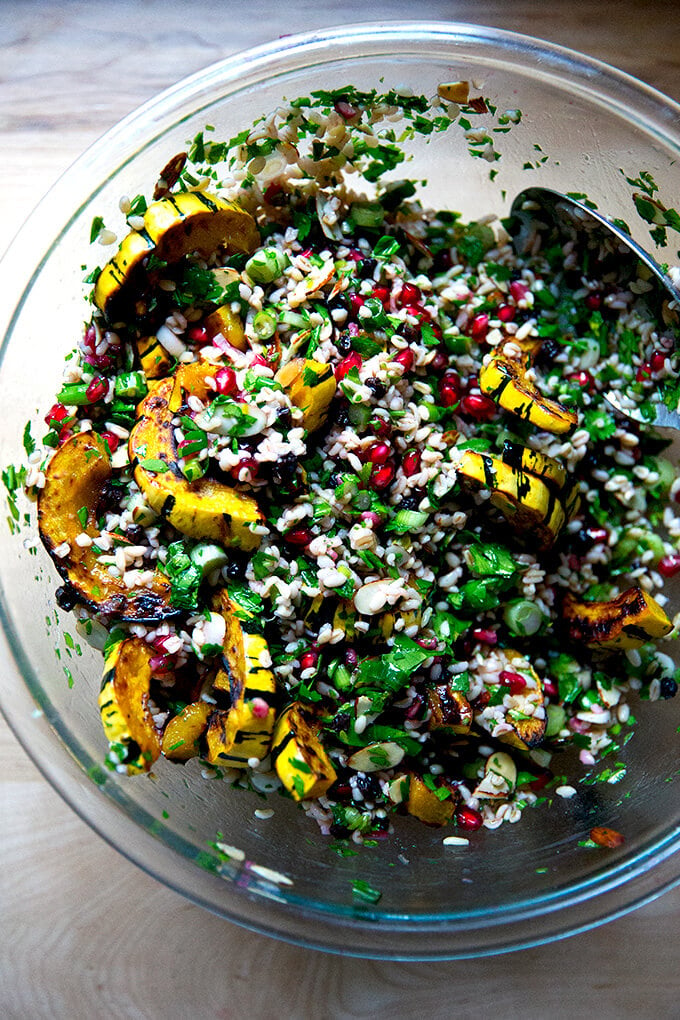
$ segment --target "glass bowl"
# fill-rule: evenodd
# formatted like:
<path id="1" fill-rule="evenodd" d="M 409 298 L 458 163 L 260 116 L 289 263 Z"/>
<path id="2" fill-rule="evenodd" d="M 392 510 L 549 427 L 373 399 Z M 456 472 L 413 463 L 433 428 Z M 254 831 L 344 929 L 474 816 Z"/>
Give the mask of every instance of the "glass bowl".
<path id="1" fill-rule="evenodd" d="M 676 781 L 679 703 L 641 704 L 635 737 L 619 754 L 629 768 L 620 784 L 580 785 L 577 797 L 524 813 L 520 824 L 474 834 L 468 847 L 444 847 L 442 832 L 399 818 L 391 839 L 342 857 L 291 802 L 275 796 L 273 818 L 257 819 L 258 797 L 203 778 L 197 761 L 182 767 L 162 761 L 150 776 L 129 779 L 102 769 L 105 746 L 96 705 L 101 661 L 98 653 L 65 637 L 73 623 L 55 608 L 56 576 L 31 526 L 1 531 L 0 576 L 5 668 L 0 679 L 3 708 L 16 735 L 47 778 L 89 824 L 129 859 L 191 900 L 232 921 L 297 943 L 350 954 L 409 959 L 460 958 L 533 945 L 589 927 L 648 900 L 680 879 L 680 810 Z M 522 109 L 521 123 L 496 138 L 501 160 L 471 159 L 462 138 L 446 133 L 408 143 L 412 158 L 408 176 L 427 179 L 424 200 L 470 217 L 507 213 L 513 195 L 531 184 L 587 194 L 601 209 L 630 223 L 637 241 L 650 247 L 649 226 L 635 217 L 631 180 L 643 170 L 652 174 L 662 197 L 673 194 L 680 154 L 680 107 L 652 89 L 598 62 L 535 39 L 477 26 L 391 22 L 344 27 L 285 39 L 230 58 L 172 87 L 111 130 L 66 173 L 30 218 L 2 261 L 0 406 L 5 410 L 0 449 L 2 468 L 22 462 L 22 428 L 28 419 L 40 420 L 51 403 L 65 353 L 73 347 L 84 317 L 82 265 L 88 256 L 92 217 L 114 215 L 120 195 L 146 191 L 168 159 L 209 122 L 217 137 L 230 138 L 283 99 L 352 83 L 365 89 L 395 86 L 434 96 L 439 82 L 467 79 L 499 108 Z M 579 847 L 594 824 L 610 826 L 626 834 L 626 843 L 613 851 Z M 351 893 L 358 878 L 383 892 L 379 904 L 359 903 Z M 212 846 L 217 840 L 242 852 L 226 858 Z"/>

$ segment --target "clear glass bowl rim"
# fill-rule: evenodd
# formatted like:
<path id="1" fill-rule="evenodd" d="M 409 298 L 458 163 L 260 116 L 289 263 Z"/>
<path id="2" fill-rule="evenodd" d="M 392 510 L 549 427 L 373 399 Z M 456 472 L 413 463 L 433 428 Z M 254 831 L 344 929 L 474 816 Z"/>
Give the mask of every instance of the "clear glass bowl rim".
<path id="1" fill-rule="evenodd" d="M 558 45 L 508 31 L 453 21 L 371 21 L 288 36 L 228 57 L 184 79 L 138 108 L 95 142 L 55 184 L 24 224 L 0 262 L 0 329 L 4 338 L 0 354 L 0 365 L 17 319 L 35 278 L 82 205 L 65 222 L 63 214 L 81 196 L 94 197 L 91 180 L 102 182 L 133 158 L 139 147 L 162 135 L 168 125 L 200 111 L 235 86 L 330 60 L 413 53 L 428 45 L 478 52 L 489 65 L 520 68 L 524 74 L 559 82 L 625 114 L 680 152 L 680 105 L 653 88 L 604 63 Z M 80 817 L 112 846 L 152 876 L 206 908 L 248 928 L 306 946 L 352 955 L 396 959 L 461 959 L 530 947 L 590 928 L 632 910 L 680 882 L 680 827 L 628 858 L 568 888 L 487 911 L 421 916 L 416 921 L 370 909 L 353 914 L 290 896 L 288 902 L 256 903 L 239 889 L 227 907 L 217 907 L 210 896 L 186 889 L 174 864 L 175 853 L 147 834 L 112 800 L 114 811 L 100 812 L 91 807 L 92 784 L 66 752 L 58 764 L 33 757 L 26 720 L 28 689 L 23 701 L 0 706 L 19 741 L 46 778 Z M 20 678 L 31 670 L 1 604 L 4 643 Z M 53 240 L 36 267 L 35 263 L 35 227 L 39 222 L 41 235 Z M 142 839 L 132 852 L 121 833 Z M 15 307 L 8 303 L 6 295 L 22 295 Z M 533 921 L 533 932 L 527 933 L 527 921 Z M 38 689 L 36 677 L 27 687 Z"/>

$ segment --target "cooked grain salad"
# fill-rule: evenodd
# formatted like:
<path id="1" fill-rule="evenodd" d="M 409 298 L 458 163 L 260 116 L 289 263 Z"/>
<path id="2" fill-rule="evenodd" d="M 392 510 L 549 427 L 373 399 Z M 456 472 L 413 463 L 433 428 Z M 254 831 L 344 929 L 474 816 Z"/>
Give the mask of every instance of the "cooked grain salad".
<path id="1" fill-rule="evenodd" d="M 358 842 L 388 833 L 401 813 L 454 833 L 513 822 L 539 801 L 573 797 L 596 766 L 616 780 L 640 699 L 671 699 L 678 691 L 664 581 L 680 571 L 679 482 L 660 435 L 617 414 L 602 396 L 613 388 L 649 418 L 657 399 L 675 399 L 677 307 L 651 313 L 648 278 L 622 281 L 576 239 L 548 242 L 537 233 L 527 255 L 516 255 L 504 223 L 491 216 L 465 223 L 455 211 L 424 209 L 407 171 L 403 139 L 450 130 L 494 173 L 499 154 L 480 114 L 505 131 L 521 118 L 518 110 L 500 111 L 460 83 L 448 83 L 434 100 L 398 93 L 320 92 L 282 107 L 227 143 L 208 128 L 164 168 L 152 195 L 121 198 L 124 237 L 96 218 L 91 239 L 111 247 L 112 258 L 93 275 L 87 322 L 49 413 L 44 447 L 30 454 L 25 486 L 37 494 L 40 535 L 64 581 L 56 598 L 105 656 L 99 704 L 111 770 L 132 775 L 186 763 L 233 785 L 292 797 L 327 835 Z"/>

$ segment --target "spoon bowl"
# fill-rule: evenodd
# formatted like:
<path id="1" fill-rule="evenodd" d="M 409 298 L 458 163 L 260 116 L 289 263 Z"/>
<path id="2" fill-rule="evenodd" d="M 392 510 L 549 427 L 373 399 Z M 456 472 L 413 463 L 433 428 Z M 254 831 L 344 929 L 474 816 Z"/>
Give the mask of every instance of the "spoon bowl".
<path id="1" fill-rule="evenodd" d="M 513 201 L 509 221 L 509 229 L 514 248 L 519 256 L 533 252 L 537 235 L 541 238 L 542 246 L 573 241 L 587 249 L 597 260 L 599 277 L 610 277 L 618 283 L 626 284 L 641 278 L 652 285 L 645 295 L 650 314 L 659 321 L 665 321 L 680 309 L 680 291 L 659 263 L 629 236 L 624 229 L 581 201 L 548 188 L 532 187 L 520 192 Z M 632 421 L 680 431 L 680 415 L 678 407 L 670 407 L 661 400 L 654 403 L 654 418 L 644 417 L 640 411 L 622 406 L 624 391 L 610 390 L 603 397 L 618 414 Z"/>

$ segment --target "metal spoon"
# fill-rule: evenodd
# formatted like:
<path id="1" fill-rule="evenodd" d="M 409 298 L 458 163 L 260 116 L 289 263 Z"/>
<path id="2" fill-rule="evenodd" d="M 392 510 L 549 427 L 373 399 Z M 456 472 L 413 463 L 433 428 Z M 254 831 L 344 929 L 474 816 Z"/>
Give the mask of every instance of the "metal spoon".
<path id="1" fill-rule="evenodd" d="M 640 268 L 653 286 L 643 297 L 649 313 L 656 321 L 661 320 L 665 310 L 668 316 L 668 301 L 676 301 L 680 308 L 680 292 L 652 256 L 642 249 L 625 231 L 579 201 L 549 189 L 534 187 L 521 191 L 512 202 L 509 226 L 514 248 L 519 255 L 525 255 L 532 250 L 537 231 L 542 237 L 542 247 L 573 240 L 583 244 L 591 251 L 598 264 L 597 272 L 599 277 L 609 276 L 619 284 L 638 279 Z M 603 396 L 616 412 L 633 421 L 674 429 L 680 431 L 680 414 L 678 408 L 671 409 L 662 402 L 654 403 L 655 415 L 653 419 L 646 418 L 636 409 L 621 407 L 622 391 L 611 390 Z"/>

